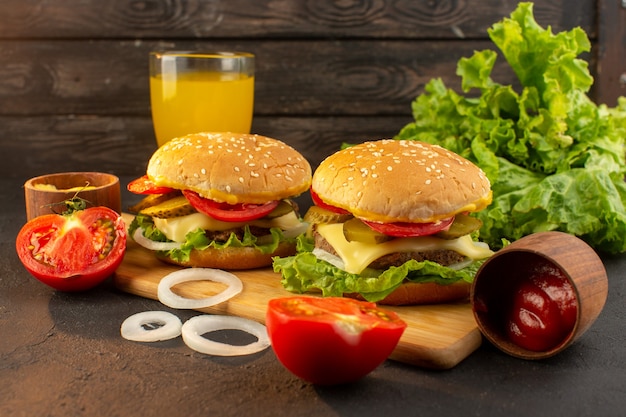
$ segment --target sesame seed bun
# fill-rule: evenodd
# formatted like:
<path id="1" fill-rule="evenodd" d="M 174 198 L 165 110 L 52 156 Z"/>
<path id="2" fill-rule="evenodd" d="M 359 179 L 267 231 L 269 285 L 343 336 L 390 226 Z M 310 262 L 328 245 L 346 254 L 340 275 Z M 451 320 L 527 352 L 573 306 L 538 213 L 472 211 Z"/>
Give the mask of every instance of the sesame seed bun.
<path id="1" fill-rule="evenodd" d="M 309 189 L 311 178 L 311 167 L 304 157 L 293 148 L 278 140 L 259 135 L 230 133 L 195 133 L 169 141 L 155 152 L 148 163 L 147 175 L 155 184 L 182 190 L 192 190 L 204 197 L 231 204 L 244 203 L 262 204 L 271 200 L 278 200 L 296 196 Z"/>
<path id="2" fill-rule="evenodd" d="M 396 306 L 407 305 L 438 304 L 463 300 L 469 298 L 471 284 L 465 281 L 459 281 L 448 285 L 441 285 L 434 283 L 422 283 L 404 282 L 398 288 L 383 299 L 376 303 L 383 305 L 392 305 Z M 363 299 L 363 297 L 357 294 L 350 294 L 349 296 L 359 299 Z"/>
<path id="3" fill-rule="evenodd" d="M 392 140 L 381 140 L 362 143 L 340 151 L 326 158 L 319 166 L 313 175 L 312 188 L 322 201 L 333 206 L 342 208 L 365 220 L 384 223 L 398 222 L 429 223 L 448 218 L 459 213 L 481 211 L 491 202 L 492 196 L 489 180 L 481 169 L 466 159 L 439 146 L 416 141 Z"/>

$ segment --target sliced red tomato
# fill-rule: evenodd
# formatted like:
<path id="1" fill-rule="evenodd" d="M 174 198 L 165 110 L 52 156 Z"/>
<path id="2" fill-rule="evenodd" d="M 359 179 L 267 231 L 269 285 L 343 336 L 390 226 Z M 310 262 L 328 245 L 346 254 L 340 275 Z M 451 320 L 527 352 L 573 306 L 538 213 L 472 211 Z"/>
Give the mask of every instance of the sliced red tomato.
<path id="1" fill-rule="evenodd" d="M 174 189 L 169 187 L 159 186 L 154 183 L 147 175 L 143 176 L 131 181 L 127 186 L 127 190 L 135 194 L 164 194 L 175 191 Z"/>
<path id="2" fill-rule="evenodd" d="M 337 207 L 326 203 L 322 201 L 318 194 L 311 188 L 309 191 L 313 202 L 317 206 L 332 212 L 340 214 L 349 214 L 350 212 L 342 208 Z"/>
<path id="3" fill-rule="evenodd" d="M 50 214 L 34 218 L 23 226 L 16 238 L 16 248 L 18 256 L 24 266 L 35 278 L 56 289 L 63 291 L 82 291 L 95 287 L 114 272 L 122 261 L 125 252 L 127 235 L 125 225 L 120 215 L 111 209 L 104 207 L 92 207 L 66 215 Z"/>
<path id="4" fill-rule="evenodd" d="M 364 223 L 374 230 L 389 236 L 400 237 L 415 237 L 431 235 L 446 229 L 450 227 L 454 220 L 454 216 L 447 219 L 432 223 L 412 223 L 406 222 L 384 223 L 371 222 L 363 220 Z"/>
<path id="5" fill-rule="evenodd" d="M 265 216 L 275 209 L 280 204 L 278 200 L 270 201 L 264 204 L 251 204 L 247 203 L 231 204 L 223 203 L 202 197 L 198 193 L 188 190 L 184 190 L 183 194 L 194 208 L 198 211 L 218 220 L 229 222 L 245 222 L 261 218 Z"/>
<path id="6" fill-rule="evenodd" d="M 266 325 L 273 349 L 280 362 L 295 375 L 304 380 L 315 384 L 330 385 L 346 383 L 358 380 L 372 371 L 388 358 L 395 348 L 407 325 L 396 313 L 384 310 L 371 303 L 348 298 L 296 296 L 269 300 L 266 316 Z"/>

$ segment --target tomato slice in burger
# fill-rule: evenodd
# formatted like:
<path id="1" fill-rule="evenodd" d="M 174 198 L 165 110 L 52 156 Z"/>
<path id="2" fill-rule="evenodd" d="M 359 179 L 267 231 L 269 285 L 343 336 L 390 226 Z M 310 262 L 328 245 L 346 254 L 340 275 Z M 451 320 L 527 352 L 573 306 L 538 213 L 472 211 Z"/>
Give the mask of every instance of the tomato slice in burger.
<path id="1" fill-rule="evenodd" d="M 395 348 L 407 325 L 396 313 L 378 308 L 376 304 L 348 298 L 296 296 L 269 300 L 266 316 L 266 325 L 273 349 L 280 362 L 295 375 L 304 380 L 315 384 L 330 385 L 351 382 L 362 378 L 386 360 Z"/>
<path id="2" fill-rule="evenodd" d="M 362 220 L 367 225 L 374 230 L 389 236 L 400 237 L 415 237 L 431 235 L 446 229 L 450 227 L 454 220 L 454 215 L 452 217 L 432 223 L 412 223 L 406 222 L 384 223 L 373 222 Z"/>
<path id="3" fill-rule="evenodd" d="M 318 194 L 314 192 L 312 188 L 309 190 L 313 203 L 319 207 L 335 213 L 342 214 L 349 214 L 350 212 L 342 208 L 337 207 L 326 203 L 322 201 Z"/>
<path id="4" fill-rule="evenodd" d="M 66 215 L 50 214 L 34 218 L 25 224 L 17 235 L 16 250 L 19 258 L 23 265 L 35 278 L 56 289 L 63 291 L 80 291 L 89 289 L 97 285 L 113 273 L 122 261 L 126 246 L 126 235 L 125 224 L 117 212 L 105 207 L 92 207 Z"/>
<path id="5" fill-rule="evenodd" d="M 135 194 L 165 194 L 174 191 L 174 189 L 169 187 L 159 186 L 154 183 L 147 175 L 143 176 L 131 181 L 127 186 L 127 190 Z"/>
<path id="6" fill-rule="evenodd" d="M 262 204 L 253 204 L 245 203 L 231 204 L 223 203 L 202 197 L 198 193 L 188 190 L 184 190 L 183 194 L 195 209 L 217 220 L 229 222 L 245 222 L 261 218 L 265 216 L 275 209 L 278 205 L 279 201 L 275 200 Z"/>

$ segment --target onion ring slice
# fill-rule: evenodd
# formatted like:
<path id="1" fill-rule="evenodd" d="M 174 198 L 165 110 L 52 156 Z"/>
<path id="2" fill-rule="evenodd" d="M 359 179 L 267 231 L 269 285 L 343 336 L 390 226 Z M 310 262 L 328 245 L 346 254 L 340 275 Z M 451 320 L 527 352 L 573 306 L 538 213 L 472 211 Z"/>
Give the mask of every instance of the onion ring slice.
<path id="1" fill-rule="evenodd" d="M 159 242 L 151 240 L 145 237 L 141 228 L 137 228 L 133 235 L 133 240 L 141 246 L 147 249 L 155 251 L 167 251 L 175 249 L 181 249 L 182 244 L 178 242 Z"/>
<path id="2" fill-rule="evenodd" d="M 160 302 L 172 308 L 183 309 L 193 309 L 204 308 L 212 306 L 228 300 L 241 292 L 243 288 L 242 281 L 236 276 L 223 270 L 207 268 L 186 268 L 171 273 L 162 278 L 158 285 L 157 295 Z M 174 293 L 171 288 L 176 285 L 187 281 L 211 281 L 223 283 L 229 286 L 226 289 L 219 293 L 208 297 L 197 299 L 182 297 Z"/>
<path id="3" fill-rule="evenodd" d="M 233 316 L 209 315 L 199 315 L 191 318 L 184 323 L 182 327 L 182 336 L 185 343 L 188 347 L 198 352 L 215 356 L 237 356 L 253 354 L 264 350 L 270 346 L 270 343 L 266 328 L 263 324 L 244 318 Z M 219 330 L 224 330 L 226 329 L 240 330 L 249 333 L 257 338 L 257 341 L 242 346 L 234 345 L 213 341 L 203 337 L 203 334 Z"/>
<path id="4" fill-rule="evenodd" d="M 128 340 L 142 342 L 153 342 L 167 340 L 177 337 L 181 335 L 182 323 L 180 319 L 174 314 L 164 311 L 144 311 L 130 316 L 123 321 L 120 330 L 122 337 Z M 151 329 L 147 326 L 157 324 L 161 326 Z"/>

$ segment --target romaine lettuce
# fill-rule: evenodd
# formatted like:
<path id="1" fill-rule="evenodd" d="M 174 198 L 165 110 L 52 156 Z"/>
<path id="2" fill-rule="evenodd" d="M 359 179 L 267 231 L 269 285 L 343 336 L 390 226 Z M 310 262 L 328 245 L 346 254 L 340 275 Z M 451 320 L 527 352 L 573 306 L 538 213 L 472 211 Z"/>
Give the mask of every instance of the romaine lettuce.
<path id="1" fill-rule="evenodd" d="M 219 242 L 208 239 L 204 231 L 201 229 L 191 232 L 186 235 L 186 241 L 181 245 L 180 249 L 173 249 L 162 254 L 180 262 L 188 262 L 192 249 L 203 250 L 211 247 L 220 249 L 230 247 L 254 247 L 262 253 L 267 254 L 274 253 L 281 242 L 288 241 L 294 241 L 294 238 L 286 238 L 280 229 L 274 227 L 269 229 L 271 238 L 266 240 L 262 243 L 258 243 L 258 238 L 251 233 L 248 225 L 244 226 L 244 234 L 240 240 L 235 233 L 231 233 L 228 240 L 224 242 Z M 151 217 L 139 214 L 134 218 L 129 227 L 129 234 L 131 237 L 137 228 L 141 228 L 145 237 L 151 240 L 159 242 L 166 242 L 170 240 L 159 230 L 155 227 Z"/>

